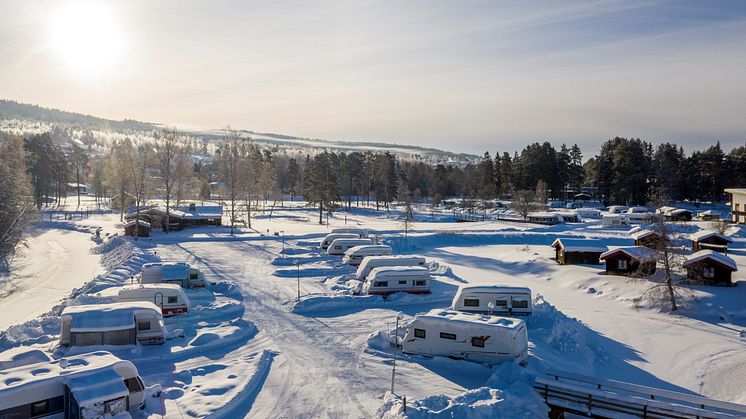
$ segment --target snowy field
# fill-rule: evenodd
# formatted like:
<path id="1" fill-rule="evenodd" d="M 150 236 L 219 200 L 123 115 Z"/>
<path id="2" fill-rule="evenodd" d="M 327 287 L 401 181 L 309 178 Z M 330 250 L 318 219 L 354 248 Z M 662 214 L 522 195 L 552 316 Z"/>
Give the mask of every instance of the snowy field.
<path id="1" fill-rule="evenodd" d="M 746 332 L 746 283 L 733 288 L 699 287 L 675 316 L 647 302 L 635 303 L 648 281 L 604 274 L 604 265 L 563 266 L 556 264 L 550 242 L 559 237 L 600 238 L 610 246 L 631 245 L 626 229 L 602 228 L 597 222 L 548 226 L 503 222 L 453 223 L 447 215 L 418 214 L 413 231 L 405 239 L 396 213 L 366 209 L 335 213 L 327 227 L 318 225 L 315 211 L 297 209 L 261 216 L 231 238 L 226 227 L 204 227 L 139 239 L 106 236 L 117 231 L 118 214 L 97 214 L 81 220 L 47 221 L 35 226 L 28 247 L 14 263 L 14 273 L 1 293 L 0 344 L 0 362 L 24 347 L 39 349 L 56 358 L 65 354 L 57 345 L 60 311 L 64 305 L 111 301 L 120 286 L 127 284 L 143 263 L 154 261 L 187 261 L 204 272 L 211 284 L 206 290 L 187 290 L 194 309 L 189 314 L 165 319 L 168 330 L 183 329 L 185 336 L 171 339 L 161 346 L 143 346 L 134 351 L 112 351 L 135 363 L 153 395 L 162 388 L 161 398 L 149 398 L 143 417 L 397 417 L 401 396 L 407 395 L 409 417 L 459 417 L 476 416 L 545 417 L 546 412 L 530 387 L 533 377 L 551 368 L 746 403 Z M 393 353 L 386 340 L 400 310 L 407 320 L 417 313 L 448 306 L 458 286 L 465 283 L 530 286 L 535 296 L 535 312 L 527 321 L 531 355 L 526 368 L 511 364 L 492 368 L 467 361 L 397 354 L 395 397 L 389 394 Z M 320 254 L 317 243 L 330 229 L 345 226 L 367 227 L 377 239 L 392 246 L 395 254 L 425 256 L 434 277 L 432 295 L 395 295 L 388 298 L 355 295 L 354 269 L 341 264 L 341 258 Z M 728 231 L 735 242 L 728 253 L 742 267 L 746 265 L 746 239 L 739 227 Z M 707 223 L 688 223 L 685 233 L 708 227 Z M 103 228 L 100 241 L 90 239 L 95 227 Z M 296 302 L 299 282 L 302 299 Z"/>

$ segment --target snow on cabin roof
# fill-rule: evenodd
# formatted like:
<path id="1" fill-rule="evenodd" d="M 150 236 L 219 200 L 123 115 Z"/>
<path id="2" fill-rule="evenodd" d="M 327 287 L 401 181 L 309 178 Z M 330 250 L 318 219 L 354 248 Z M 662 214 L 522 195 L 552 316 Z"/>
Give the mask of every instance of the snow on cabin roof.
<path id="1" fill-rule="evenodd" d="M 643 238 L 648 237 L 652 235 L 657 237 L 657 233 L 651 230 L 647 229 L 639 229 L 638 227 L 637 231 L 635 231 L 630 234 L 631 238 L 635 240 L 639 240 Z"/>
<path id="2" fill-rule="evenodd" d="M 701 230 L 695 233 L 690 236 L 691 240 L 696 241 L 700 241 L 706 239 L 710 237 L 718 237 L 732 244 L 733 240 L 726 236 L 718 232 L 710 230 Z"/>
<path id="3" fill-rule="evenodd" d="M 708 210 L 700 212 L 700 215 L 711 216 L 719 216 L 723 213 L 722 212 L 717 210 L 711 209 Z"/>
<path id="4" fill-rule="evenodd" d="M 67 377 L 63 381 L 73 394 L 79 406 L 84 407 L 106 400 L 110 400 L 129 395 L 129 392 L 125 385 L 121 376 L 114 369 L 106 369 L 92 374 L 84 374 Z"/>
<path id="5" fill-rule="evenodd" d="M 151 224 L 143 220 L 132 220 L 122 225 L 125 228 L 135 225 L 137 223 L 144 227 L 151 228 Z"/>
<path id="6" fill-rule="evenodd" d="M 656 260 L 656 255 L 653 250 L 643 246 L 627 246 L 625 247 L 621 247 L 610 250 L 601 254 L 600 259 L 603 260 L 615 254 L 619 253 L 623 253 L 631 258 L 636 260 L 640 262 L 648 262 Z"/>
<path id="7" fill-rule="evenodd" d="M 525 323 L 521 320 L 512 318 L 474 313 L 467 313 L 453 310 L 439 309 L 434 309 L 425 314 L 416 315 L 416 320 L 433 321 L 441 322 L 446 319 L 449 323 L 460 323 L 468 325 L 482 325 L 495 328 L 512 329 L 516 329 Z"/>
<path id="8" fill-rule="evenodd" d="M 195 206 L 193 211 L 191 210 L 189 204 L 185 206 L 179 206 L 174 208 L 181 213 L 180 216 L 185 219 L 199 219 L 222 218 L 223 208 L 222 206 Z"/>
<path id="9" fill-rule="evenodd" d="M 677 215 L 687 213 L 692 213 L 694 212 L 687 209 L 683 209 L 679 208 L 680 209 L 674 209 L 668 212 L 668 214 L 673 215 Z"/>
<path id="10" fill-rule="evenodd" d="M 71 331 L 105 331 L 130 329 L 135 327 L 135 315 L 139 312 L 148 312 L 157 313 L 157 316 L 161 316 L 161 308 L 150 302 L 137 301 L 106 304 L 100 304 L 69 306 L 64 309 L 61 316 L 71 318 Z"/>
<path id="11" fill-rule="evenodd" d="M 562 248 L 566 252 L 604 252 L 608 250 L 608 248 L 601 240 L 589 239 L 558 238 L 553 242 L 551 246 L 556 248 L 558 246 Z"/>
<path id="12" fill-rule="evenodd" d="M 708 259 L 720 264 L 737 272 L 738 268 L 736 262 L 731 258 L 722 253 L 709 250 L 702 250 L 687 256 L 683 265 L 685 267 L 695 263 L 703 261 Z"/>

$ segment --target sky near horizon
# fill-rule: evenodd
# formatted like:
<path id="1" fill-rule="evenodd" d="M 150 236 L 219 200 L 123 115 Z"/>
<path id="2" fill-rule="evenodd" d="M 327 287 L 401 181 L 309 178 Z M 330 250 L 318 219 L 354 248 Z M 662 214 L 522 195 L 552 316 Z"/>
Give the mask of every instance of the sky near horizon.
<path id="1" fill-rule="evenodd" d="M 335 140 L 385 141 L 474 153 L 521 150 L 528 142 L 577 143 L 587 152 L 595 151 L 603 140 L 617 136 L 638 137 L 657 143 L 669 140 L 693 150 L 718 140 L 727 148 L 746 143 L 746 1 L 380 1 L 81 1 L 0 1 L 0 98 L 115 119 L 127 118 L 194 128 L 237 128 Z"/>

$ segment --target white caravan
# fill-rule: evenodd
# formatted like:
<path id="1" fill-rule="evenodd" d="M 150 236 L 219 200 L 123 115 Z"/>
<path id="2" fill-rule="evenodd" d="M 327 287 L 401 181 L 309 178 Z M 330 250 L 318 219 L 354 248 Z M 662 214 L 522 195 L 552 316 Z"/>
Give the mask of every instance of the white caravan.
<path id="1" fill-rule="evenodd" d="M 160 263 L 148 263 L 143 265 L 140 277 L 140 283 L 144 284 L 151 283 L 174 283 L 186 288 L 204 288 L 206 285 L 206 281 L 202 272 L 187 263 L 158 262 Z"/>
<path id="2" fill-rule="evenodd" d="M 591 208 L 580 208 L 576 210 L 577 214 L 584 219 L 601 219 L 602 217 L 601 211 L 597 209 Z"/>
<path id="3" fill-rule="evenodd" d="M 68 306 L 62 311 L 61 319 L 60 345 L 64 346 L 75 347 L 97 345 L 110 345 L 160 344 L 164 343 L 166 334 L 160 307 L 150 302 L 135 301 L 106 304 Z"/>
<path id="4" fill-rule="evenodd" d="M 353 247 L 357 246 L 368 245 L 372 245 L 373 243 L 372 239 L 352 238 L 340 238 L 334 240 L 328 248 L 326 253 L 329 255 L 344 255 L 347 250 Z"/>
<path id="5" fill-rule="evenodd" d="M 613 206 L 609 206 L 608 208 L 608 212 L 614 214 L 618 214 L 625 213 L 629 210 L 628 206 L 615 205 Z"/>
<path id="6" fill-rule="evenodd" d="M 348 264 L 352 266 L 356 266 L 360 265 L 364 258 L 370 256 L 388 256 L 392 255 L 392 248 L 387 245 L 365 245 L 361 246 L 356 246 L 349 249 L 345 252 L 343 259 L 343 263 Z"/>
<path id="7" fill-rule="evenodd" d="M 398 292 L 404 292 L 412 294 L 425 294 L 431 292 L 431 281 L 429 269 L 418 266 L 387 266 L 375 268 L 371 271 L 363 285 L 363 293 L 370 294 L 387 295 Z"/>
<path id="8" fill-rule="evenodd" d="M 362 281 L 366 279 L 368 275 L 374 268 L 388 266 L 425 266 L 426 262 L 425 258 L 416 256 L 366 256 L 361 262 L 356 272 L 356 279 Z"/>
<path id="9" fill-rule="evenodd" d="M 153 303 L 160 308 L 164 316 L 169 316 L 186 313 L 189 311 L 190 302 L 183 288 L 177 284 L 163 283 L 157 284 L 142 284 L 123 287 L 119 292 L 117 298 L 117 302 L 137 301 L 144 301 Z"/>
<path id="10" fill-rule="evenodd" d="M 514 287 L 498 285 L 461 285 L 458 290 L 453 300 L 451 310 L 468 312 L 483 313 L 491 313 L 497 315 L 529 315 L 532 311 L 532 304 L 531 289 L 524 287 Z M 491 302 L 493 307 L 490 309 L 489 304 Z"/>
<path id="11" fill-rule="evenodd" d="M 496 364 L 504 362 L 514 362 L 526 364 L 528 356 L 527 329 L 525 323 L 519 319 L 438 309 L 434 309 L 427 313 L 418 315 L 406 326 L 406 330 L 401 346 L 404 353 L 441 356 L 445 356 L 490 364 Z"/>
<path id="12" fill-rule="evenodd" d="M 358 239 L 361 237 L 357 234 L 351 233 L 333 233 L 327 235 L 321 240 L 319 245 L 322 250 L 327 250 L 333 241 L 337 239 Z"/>
<path id="13" fill-rule="evenodd" d="M 331 233 L 349 233 L 356 234 L 358 237 L 363 238 L 367 238 L 369 237 L 369 233 L 367 229 L 359 228 L 355 228 L 349 227 L 351 228 L 344 227 L 346 228 L 338 228 L 332 229 Z"/>
<path id="14" fill-rule="evenodd" d="M 25 365 L 0 371 L 0 418 L 80 418 L 129 417 L 128 411 L 145 408 L 145 386 L 135 366 L 130 361 L 122 360 L 108 352 L 100 351 L 90 353 Z"/>

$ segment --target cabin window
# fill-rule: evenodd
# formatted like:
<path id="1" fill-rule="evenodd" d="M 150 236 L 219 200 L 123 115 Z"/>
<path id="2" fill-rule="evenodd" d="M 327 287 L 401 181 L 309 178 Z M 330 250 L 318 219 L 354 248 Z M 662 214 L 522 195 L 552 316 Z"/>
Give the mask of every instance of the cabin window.
<path id="1" fill-rule="evenodd" d="M 377 281 L 375 282 L 374 283 L 374 287 L 388 287 L 388 281 Z"/>
<path id="2" fill-rule="evenodd" d="M 464 306 L 469 307 L 479 307 L 479 299 L 472 299 L 466 298 L 468 299 L 464 299 L 463 304 Z"/>
<path id="3" fill-rule="evenodd" d="M 472 346 L 483 348 L 485 347 L 485 343 L 486 339 L 482 337 L 473 337 L 472 336 L 471 341 Z"/>
<path id="4" fill-rule="evenodd" d="M 415 282 L 415 286 L 426 286 L 426 280 L 416 280 Z"/>
<path id="5" fill-rule="evenodd" d="M 167 299 L 168 304 L 176 304 L 178 301 L 178 297 L 174 296 L 169 296 Z"/>
<path id="6" fill-rule="evenodd" d="M 414 331 L 414 336 L 417 338 L 426 338 L 426 331 L 423 329 L 419 329 L 415 328 Z"/>
<path id="7" fill-rule="evenodd" d="M 508 301 L 507 300 L 499 299 L 497 301 L 496 299 L 495 305 L 498 307 L 507 307 L 508 303 Z"/>
<path id="8" fill-rule="evenodd" d="M 131 393 L 135 393 L 139 392 L 143 390 L 143 387 L 137 377 L 133 377 L 124 380 L 124 383 L 130 394 Z"/>
<path id="9" fill-rule="evenodd" d="M 528 308 L 528 300 L 513 300 L 512 305 L 513 308 Z"/>
<path id="10" fill-rule="evenodd" d="M 398 283 L 400 285 L 406 285 L 407 283 L 407 281 L 405 280 L 399 280 Z"/>
<path id="11" fill-rule="evenodd" d="M 31 416 L 38 416 L 43 415 L 49 412 L 49 400 L 46 400 L 37 402 L 31 404 Z"/>
<path id="12" fill-rule="evenodd" d="M 625 270 L 628 269 L 628 261 L 625 259 L 619 259 L 617 262 L 617 269 L 621 270 Z"/>
<path id="13" fill-rule="evenodd" d="M 440 332 L 440 338 L 445 339 L 452 340 L 456 340 L 456 335 L 454 334 L 442 332 Z"/>
<path id="14" fill-rule="evenodd" d="M 703 274 L 704 278 L 706 278 L 711 279 L 715 277 L 715 271 L 714 267 L 708 266 L 704 266 L 703 269 Z"/>
<path id="15" fill-rule="evenodd" d="M 147 321 L 138 321 L 137 323 L 137 327 L 139 331 L 151 330 L 151 325 L 149 320 L 145 320 Z"/>

